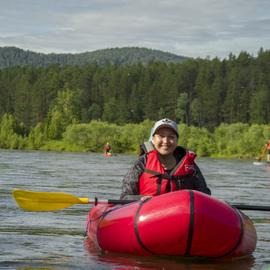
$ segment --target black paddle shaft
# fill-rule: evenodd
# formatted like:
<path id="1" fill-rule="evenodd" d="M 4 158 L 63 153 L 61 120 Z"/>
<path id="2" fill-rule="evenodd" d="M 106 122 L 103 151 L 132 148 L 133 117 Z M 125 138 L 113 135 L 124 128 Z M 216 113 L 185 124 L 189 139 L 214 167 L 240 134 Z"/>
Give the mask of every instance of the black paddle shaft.
<path id="1" fill-rule="evenodd" d="M 128 200 L 114 199 L 110 199 L 109 198 L 108 203 L 113 204 L 128 204 L 136 201 L 138 200 Z"/>
<path id="2" fill-rule="evenodd" d="M 230 205 L 238 209 L 243 210 L 253 210 L 266 211 L 270 211 L 270 206 L 256 205 L 251 205 L 235 204 Z"/>

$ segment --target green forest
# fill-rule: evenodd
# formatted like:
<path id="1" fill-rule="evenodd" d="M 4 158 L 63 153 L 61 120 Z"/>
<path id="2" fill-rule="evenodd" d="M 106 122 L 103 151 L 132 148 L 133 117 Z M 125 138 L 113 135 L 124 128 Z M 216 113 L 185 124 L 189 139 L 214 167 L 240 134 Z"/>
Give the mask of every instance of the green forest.
<path id="1" fill-rule="evenodd" d="M 252 158 L 259 154 L 261 148 L 270 136 L 270 51 L 261 49 L 255 57 L 243 51 L 237 56 L 231 54 L 227 59 L 188 59 L 179 63 L 155 62 L 122 65 L 112 64 L 99 65 L 95 63 L 82 66 L 53 64 L 46 67 L 35 67 L 31 65 L 6 67 L 0 70 L 0 148 L 17 149 L 32 149 L 78 151 L 101 151 L 104 143 L 109 140 L 115 152 L 136 153 L 139 144 L 148 138 L 151 125 L 158 119 L 166 117 L 176 120 L 179 125 L 180 136 L 179 144 L 194 150 L 201 156 L 210 156 Z"/>

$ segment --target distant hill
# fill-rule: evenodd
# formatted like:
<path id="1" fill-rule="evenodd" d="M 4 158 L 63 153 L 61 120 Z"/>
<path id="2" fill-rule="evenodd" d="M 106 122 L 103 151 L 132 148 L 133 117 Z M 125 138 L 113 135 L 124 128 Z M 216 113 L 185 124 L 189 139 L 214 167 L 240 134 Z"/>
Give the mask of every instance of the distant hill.
<path id="1" fill-rule="evenodd" d="M 45 67 L 52 64 L 67 65 L 72 65 L 83 66 L 87 64 L 95 63 L 99 65 L 104 65 L 109 63 L 119 65 L 130 65 L 138 63 L 145 64 L 151 62 L 163 62 L 170 63 L 181 62 L 189 59 L 188 57 L 180 56 L 170 53 L 152 49 L 133 47 L 116 48 L 97 50 L 96 51 L 73 54 L 59 54 L 51 53 L 49 54 L 39 53 L 14 47 L 0 47 L 0 69 L 1 69 L 13 66 L 24 66 L 31 65 L 37 67 Z"/>

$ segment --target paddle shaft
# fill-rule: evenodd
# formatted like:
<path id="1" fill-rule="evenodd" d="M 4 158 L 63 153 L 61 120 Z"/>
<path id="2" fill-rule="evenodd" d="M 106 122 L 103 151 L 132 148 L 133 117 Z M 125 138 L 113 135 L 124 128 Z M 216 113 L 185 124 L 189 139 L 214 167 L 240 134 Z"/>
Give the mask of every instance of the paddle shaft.
<path id="1" fill-rule="evenodd" d="M 61 192 L 38 192 L 26 190 L 13 190 L 12 194 L 18 205 L 23 209 L 27 211 L 39 211 L 37 212 L 46 211 L 51 211 L 63 209 L 71 206 L 75 204 L 114 204 L 112 205 L 123 204 L 121 205 L 132 203 L 139 200 L 124 200 L 118 199 L 98 200 L 96 197 L 93 201 L 88 198 L 79 198 L 73 195 Z M 241 210 L 249 210 L 270 211 L 270 206 L 256 205 L 231 204 L 231 206 Z"/>
<path id="2" fill-rule="evenodd" d="M 124 204 L 122 205 L 127 204 L 138 201 L 136 200 L 127 200 L 113 199 L 110 199 L 106 200 L 99 200 L 96 202 L 101 203 L 106 203 L 106 202 L 110 204 Z"/>
<path id="3" fill-rule="evenodd" d="M 236 204 L 232 204 L 230 205 L 238 209 L 243 210 L 253 210 L 266 211 L 270 211 L 270 206 L 256 205 L 250 205 Z"/>

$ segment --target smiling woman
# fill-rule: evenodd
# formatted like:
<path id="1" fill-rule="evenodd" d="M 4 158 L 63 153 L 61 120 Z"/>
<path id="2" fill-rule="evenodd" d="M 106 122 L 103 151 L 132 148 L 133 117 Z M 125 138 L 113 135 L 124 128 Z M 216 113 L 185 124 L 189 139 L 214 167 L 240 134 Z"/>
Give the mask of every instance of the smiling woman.
<path id="1" fill-rule="evenodd" d="M 166 118 L 156 122 L 151 131 L 149 141 L 142 146 L 143 149 L 142 154 L 125 176 L 123 180 L 122 188 L 121 199 L 138 199 L 151 196 L 159 195 L 173 191 L 184 189 L 191 189 L 200 191 L 207 194 L 211 194 L 210 190 L 207 186 L 204 178 L 198 166 L 196 165 L 195 160 L 196 154 L 180 146 L 177 146 L 179 134 L 176 122 Z"/>

